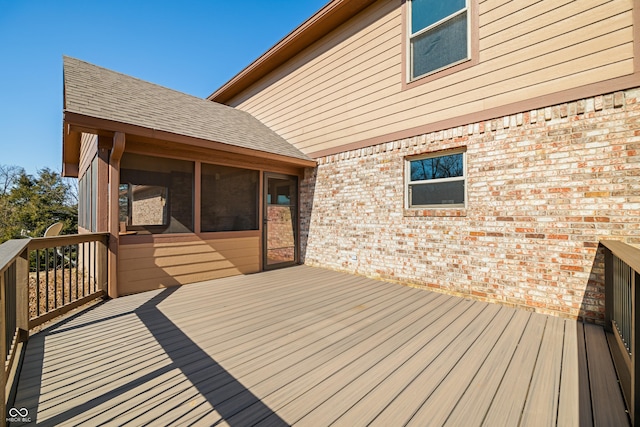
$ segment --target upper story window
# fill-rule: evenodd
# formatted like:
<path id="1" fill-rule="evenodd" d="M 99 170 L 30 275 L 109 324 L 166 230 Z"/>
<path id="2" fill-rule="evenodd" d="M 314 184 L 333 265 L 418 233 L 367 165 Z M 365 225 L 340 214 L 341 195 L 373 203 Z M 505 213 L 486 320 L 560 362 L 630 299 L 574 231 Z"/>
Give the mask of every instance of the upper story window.
<path id="1" fill-rule="evenodd" d="M 410 0 L 409 9 L 410 80 L 424 76 L 464 61 L 470 58 L 470 15 L 469 0 Z"/>
<path id="2" fill-rule="evenodd" d="M 406 159 L 406 171 L 407 207 L 411 208 L 422 207 L 465 207 L 466 193 L 465 187 L 466 171 L 465 150 L 456 150 L 445 153 L 434 153 Z"/>

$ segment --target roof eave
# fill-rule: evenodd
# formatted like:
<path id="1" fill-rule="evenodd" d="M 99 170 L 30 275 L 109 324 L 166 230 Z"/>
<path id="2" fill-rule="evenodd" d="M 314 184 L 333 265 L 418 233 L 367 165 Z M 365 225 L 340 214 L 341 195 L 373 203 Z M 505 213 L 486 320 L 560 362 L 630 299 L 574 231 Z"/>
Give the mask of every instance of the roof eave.
<path id="1" fill-rule="evenodd" d="M 70 172 L 75 171 L 76 177 L 80 154 L 80 136 L 82 132 L 91 133 L 110 136 L 116 132 L 122 132 L 129 135 L 166 141 L 184 145 L 215 150 L 271 160 L 299 167 L 315 167 L 317 163 L 309 158 L 301 158 L 242 147 L 220 142 L 202 139 L 144 127 L 137 125 L 88 116 L 64 110 L 63 117 L 64 130 L 63 143 L 63 169 L 66 164 Z"/>
<path id="2" fill-rule="evenodd" d="M 375 0 L 335 0 L 331 1 L 240 72 L 230 80 L 210 95 L 207 99 L 213 101 L 224 104 L 270 72 L 277 68 L 322 37 L 345 22 L 363 9 L 375 2 Z"/>
<path id="3" fill-rule="evenodd" d="M 81 134 L 77 132 L 72 132 L 70 127 L 63 121 L 62 167 L 62 177 L 78 177 L 79 170 L 80 156 Z"/>

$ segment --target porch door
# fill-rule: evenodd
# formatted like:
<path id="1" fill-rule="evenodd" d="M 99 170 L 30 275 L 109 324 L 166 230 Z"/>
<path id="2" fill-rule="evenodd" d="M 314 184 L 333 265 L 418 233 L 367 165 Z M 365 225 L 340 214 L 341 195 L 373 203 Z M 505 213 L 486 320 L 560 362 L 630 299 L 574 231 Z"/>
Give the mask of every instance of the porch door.
<path id="1" fill-rule="evenodd" d="M 271 173 L 265 173 L 264 180 L 264 203 L 263 226 L 263 265 L 265 270 L 296 264 L 298 260 L 298 220 L 297 216 L 298 210 L 298 188 L 297 177 Z"/>

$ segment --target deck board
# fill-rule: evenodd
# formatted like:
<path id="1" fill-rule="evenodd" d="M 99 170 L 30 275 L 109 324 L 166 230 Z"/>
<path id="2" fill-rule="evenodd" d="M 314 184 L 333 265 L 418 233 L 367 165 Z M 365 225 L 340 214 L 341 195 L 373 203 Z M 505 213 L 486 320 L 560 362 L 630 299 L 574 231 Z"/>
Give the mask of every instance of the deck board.
<path id="1" fill-rule="evenodd" d="M 419 409 L 410 419 L 409 426 L 423 426 L 430 423 L 434 425 L 443 425 L 462 395 L 467 390 L 460 384 L 470 384 L 482 366 L 504 332 L 511 326 L 515 327 L 520 326 L 513 322 L 514 310 L 503 309 L 497 315 L 484 333 L 474 342 L 451 370 L 443 381 L 438 386 Z"/>
<path id="2" fill-rule="evenodd" d="M 487 425 L 587 425 L 605 418 L 628 423 L 602 327 L 561 319 L 306 266 L 299 266 L 270 272 L 228 278 L 118 298 L 97 306 L 30 337 L 20 378 L 15 405 L 27 407 L 38 425 L 277 425 Z"/>
<path id="3" fill-rule="evenodd" d="M 445 302 L 436 309 L 425 315 L 424 322 L 416 333 L 403 342 L 399 342 L 397 347 L 386 354 L 372 366 L 361 366 L 367 369 L 364 373 L 352 370 L 345 376 L 339 376 L 345 386 L 331 379 L 322 385 L 321 390 L 313 389 L 313 400 L 304 395 L 297 398 L 286 408 L 287 414 L 291 414 L 290 419 L 300 425 L 329 425 L 353 406 L 357 402 L 384 379 L 393 373 L 400 365 L 392 362 L 407 360 L 433 339 L 444 331 L 449 324 L 450 320 L 442 315 L 444 310 L 451 316 L 456 317 L 462 314 L 469 308 L 469 304 L 461 304 L 462 300 L 447 297 Z M 323 397 L 327 394 L 331 394 L 327 400 L 315 399 L 318 395 Z M 327 412 L 327 407 L 333 409 Z M 268 420 L 263 424 L 268 425 Z M 356 361 L 360 365 L 360 360 Z"/>
<path id="4" fill-rule="evenodd" d="M 469 427 L 481 426 L 485 416 L 499 387 L 511 360 L 520 342 L 526 327 L 531 317 L 530 313 L 522 311 L 516 311 L 512 322 L 507 326 L 500 339 L 471 381 L 466 389 L 459 388 L 458 390 L 464 393 L 458 398 L 443 425 L 452 426 L 464 425 Z"/>
<path id="5" fill-rule="evenodd" d="M 522 413 L 521 425 L 557 425 L 557 407 L 559 398 L 560 382 L 560 376 L 562 364 L 564 321 L 559 318 L 548 318 L 536 365 L 530 383 L 526 403 Z"/>
<path id="6" fill-rule="evenodd" d="M 470 345 L 475 344 L 485 331 L 492 333 L 494 324 L 499 328 L 499 323 L 496 319 L 499 313 L 505 314 L 498 306 L 488 306 L 463 330 L 455 338 L 437 357 L 415 376 L 404 378 L 397 378 L 403 383 L 408 383 L 403 389 L 376 417 L 373 421 L 374 425 L 387 426 L 395 424 L 405 425 L 439 386 L 445 378 L 460 361 L 463 355 L 470 351 Z"/>
<path id="7" fill-rule="evenodd" d="M 602 402 L 611 400 L 610 404 L 602 405 L 593 404 L 593 415 L 594 425 L 623 425 L 627 418 L 623 412 L 625 407 L 622 401 L 621 391 L 615 375 L 614 368 L 610 362 L 611 358 L 607 356 L 608 348 L 603 328 L 588 324 L 584 325 L 585 339 L 587 350 L 587 357 L 589 369 L 589 379 L 591 387 L 592 402 Z M 620 395 L 620 399 L 611 399 L 612 396 L 616 396 Z"/>

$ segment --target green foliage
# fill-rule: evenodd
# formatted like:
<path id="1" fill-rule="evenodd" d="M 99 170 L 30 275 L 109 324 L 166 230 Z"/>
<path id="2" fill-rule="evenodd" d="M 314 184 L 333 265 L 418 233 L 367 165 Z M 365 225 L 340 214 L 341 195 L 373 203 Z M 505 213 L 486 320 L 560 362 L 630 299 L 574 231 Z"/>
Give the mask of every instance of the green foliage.
<path id="1" fill-rule="evenodd" d="M 10 239 L 25 237 L 41 237 L 49 226 L 54 223 L 60 221 L 64 223 L 62 234 L 72 234 L 77 233 L 77 204 L 70 184 L 64 181 L 60 174 L 47 168 L 39 170 L 36 177 L 26 174 L 24 170 L 14 167 L 15 172 L 6 183 L 4 193 L 0 193 L 0 243 Z M 0 169 L 6 170 L 7 166 Z"/>

